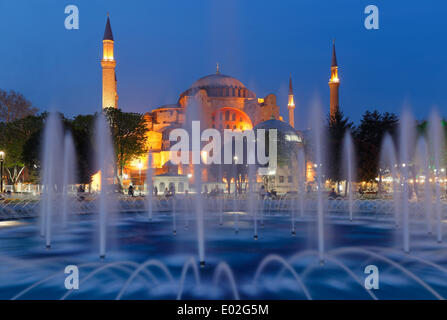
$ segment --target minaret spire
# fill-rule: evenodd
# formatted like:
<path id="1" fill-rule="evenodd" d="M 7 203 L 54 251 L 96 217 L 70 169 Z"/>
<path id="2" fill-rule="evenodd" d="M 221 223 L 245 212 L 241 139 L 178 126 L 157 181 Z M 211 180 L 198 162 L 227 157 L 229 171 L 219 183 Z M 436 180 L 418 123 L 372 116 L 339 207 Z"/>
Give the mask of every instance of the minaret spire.
<path id="1" fill-rule="evenodd" d="M 333 41 L 332 56 L 332 67 L 337 67 L 336 49 L 335 48 L 335 38 Z"/>
<path id="2" fill-rule="evenodd" d="M 288 102 L 289 118 L 289 122 L 290 126 L 294 127 L 294 111 L 295 107 L 293 90 L 292 83 L 292 77 L 290 73 L 289 82 L 289 89 Z"/>
<path id="3" fill-rule="evenodd" d="M 335 44 L 335 40 L 333 40 L 332 51 L 331 77 L 329 81 L 330 93 L 330 114 L 331 120 L 334 119 L 335 114 L 339 111 L 339 89 L 340 81 L 338 75 L 338 67 L 336 55 Z"/>
<path id="4" fill-rule="evenodd" d="M 115 72 L 116 62 L 114 58 L 114 40 L 110 22 L 110 18 L 107 12 L 107 20 L 103 38 L 103 59 L 101 60 L 102 72 L 102 109 L 111 107 L 116 108 L 118 107 L 118 102 L 117 87 L 116 74 Z"/>
<path id="5" fill-rule="evenodd" d="M 112 33 L 110 21 L 109 14 L 107 14 L 107 20 L 104 35 L 103 40 L 114 40 L 113 37 L 113 33 Z"/>
<path id="6" fill-rule="evenodd" d="M 219 64 L 217 61 L 216 66 L 216 74 L 217 74 L 221 73 L 219 71 Z"/>

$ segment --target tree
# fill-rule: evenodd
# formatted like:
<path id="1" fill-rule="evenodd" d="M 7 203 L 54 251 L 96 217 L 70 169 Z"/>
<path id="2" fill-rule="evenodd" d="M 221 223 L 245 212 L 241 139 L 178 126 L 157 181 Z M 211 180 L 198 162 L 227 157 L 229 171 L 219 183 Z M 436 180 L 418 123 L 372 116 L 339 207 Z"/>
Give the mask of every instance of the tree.
<path id="1" fill-rule="evenodd" d="M 360 124 L 355 132 L 355 137 L 357 148 L 358 176 L 360 180 L 369 181 L 373 181 L 377 177 L 380 157 L 380 148 L 385 134 L 389 133 L 395 140 L 398 126 L 398 118 L 395 114 L 386 112 L 387 113 L 381 114 L 376 109 L 373 112 L 367 111 L 363 114 Z"/>
<path id="2" fill-rule="evenodd" d="M 327 162 L 328 164 L 325 169 L 326 174 L 328 178 L 334 181 L 338 182 L 344 179 L 342 172 L 342 163 L 343 141 L 345 135 L 347 131 L 353 129 L 353 124 L 346 116 L 346 119 L 341 111 L 337 111 L 334 115 L 328 117 L 327 121 L 328 143 L 326 147 L 327 149 L 326 156 L 327 154 Z"/>
<path id="3" fill-rule="evenodd" d="M 117 167 L 118 168 L 117 177 L 121 180 L 124 166 L 134 159 L 145 154 L 148 150 L 146 142 L 147 126 L 146 120 L 142 114 L 134 113 L 127 113 L 123 112 L 119 109 L 113 108 L 106 108 L 104 112 L 110 124 L 113 142 L 115 151 Z"/>
<path id="4" fill-rule="evenodd" d="M 32 107 L 31 102 L 29 101 L 21 94 L 12 90 L 8 92 L 0 89 L 0 121 L 9 123 L 26 117 L 31 115 L 36 115 L 38 110 Z"/>
<path id="5" fill-rule="evenodd" d="M 31 152 L 27 146 L 27 142 L 31 137 L 42 129 L 44 115 L 38 116 L 30 116 L 11 122 L 4 122 L 0 123 L 0 149 L 5 152 L 5 168 L 14 191 L 16 185 L 26 166 L 26 159 L 25 154 Z M 28 167 L 31 169 L 36 163 L 32 163 L 33 166 Z"/>
<path id="6" fill-rule="evenodd" d="M 77 159 L 77 178 L 80 184 L 89 184 L 93 175 L 96 171 L 93 157 L 94 151 L 93 144 L 94 120 L 94 115 L 79 115 L 69 122 L 74 142 Z"/>

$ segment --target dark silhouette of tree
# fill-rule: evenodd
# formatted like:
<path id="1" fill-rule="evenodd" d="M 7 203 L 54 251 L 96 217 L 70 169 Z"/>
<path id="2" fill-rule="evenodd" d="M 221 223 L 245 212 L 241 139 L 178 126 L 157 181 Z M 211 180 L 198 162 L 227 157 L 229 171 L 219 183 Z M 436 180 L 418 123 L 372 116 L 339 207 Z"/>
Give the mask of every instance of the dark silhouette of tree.
<path id="1" fill-rule="evenodd" d="M 94 130 L 94 122 L 95 118 L 94 115 L 78 115 L 68 123 L 72 133 L 77 159 L 77 178 L 79 183 L 86 184 L 91 183 L 92 174 L 96 173 L 94 158 L 94 138 L 93 134 Z"/>
<path id="2" fill-rule="evenodd" d="M 378 175 L 380 156 L 380 150 L 383 139 L 386 133 L 389 133 L 395 141 L 398 128 L 398 118 L 395 114 L 386 112 L 382 114 L 376 110 L 372 111 L 374 112 L 366 111 L 363 115 L 359 125 L 355 131 L 355 137 L 357 154 L 358 174 L 358 178 L 362 181 L 373 181 Z"/>
<path id="3" fill-rule="evenodd" d="M 327 136 L 326 155 L 327 164 L 324 170 L 328 178 L 334 181 L 338 182 L 344 179 L 343 174 L 342 154 L 343 152 L 343 140 L 345 135 L 348 130 L 351 131 L 353 130 L 353 123 L 348 119 L 350 118 L 345 117 L 341 111 L 337 111 L 333 116 L 328 116 L 327 123 Z"/>

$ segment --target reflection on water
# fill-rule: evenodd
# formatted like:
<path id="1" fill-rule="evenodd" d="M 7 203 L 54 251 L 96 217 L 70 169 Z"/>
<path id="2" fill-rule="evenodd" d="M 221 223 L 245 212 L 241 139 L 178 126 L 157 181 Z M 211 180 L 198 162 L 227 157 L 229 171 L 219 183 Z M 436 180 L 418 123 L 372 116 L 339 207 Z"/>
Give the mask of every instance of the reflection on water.
<path id="1" fill-rule="evenodd" d="M 238 223 L 239 233 L 234 234 L 234 215 L 224 213 L 222 226 L 219 222 L 219 215 L 208 214 L 205 220 L 206 266 L 197 273 L 190 263 L 198 263 L 195 223 L 190 223 L 187 228 L 178 228 L 176 236 L 172 235 L 172 216 L 167 213 L 155 213 L 151 222 L 145 214 L 122 214 L 111 220 L 112 229 L 107 234 L 110 251 L 102 263 L 97 256 L 98 238 L 96 215 L 72 216 L 66 228 L 55 228 L 52 247 L 48 251 L 44 247 L 37 221 L 2 221 L 0 233 L 0 299 L 10 299 L 16 296 L 21 299 L 92 299 L 175 299 L 179 296 L 185 299 L 261 299 L 371 299 L 371 294 L 362 286 L 366 265 L 375 264 L 380 270 L 380 289 L 374 292 L 378 299 L 435 299 L 437 295 L 447 297 L 447 278 L 445 272 L 447 261 L 439 252 L 447 249 L 447 244 L 437 244 L 432 235 L 428 235 L 423 224 L 411 224 L 412 246 L 411 254 L 403 254 L 400 229 L 396 229 L 392 219 L 379 219 L 369 216 L 358 217 L 352 223 L 345 217 L 332 216 L 325 227 L 327 243 L 327 262 L 320 266 L 317 250 L 317 225 L 315 219 L 307 215 L 295 221 L 296 234 L 293 238 L 290 233 L 290 214 L 273 212 L 264 216 L 264 228 L 258 229 L 258 241 L 253 240 L 254 221 L 250 214 L 241 214 Z M 68 265 L 79 266 L 80 288 L 68 294 L 64 286 L 64 268 Z M 177 218 L 182 223 L 194 216 L 190 213 L 179 212 Z M 400 269 L 391 264 L 390 260 L 401 265 Z"/>
<path id="2" fill-rule="evenodd" d="M 17 226 L 24 225 L 25 223 L 25 222 L 17 220 L 8 220 L 6 221 L 0 221 L 0 228 L 12 227 Z"/>

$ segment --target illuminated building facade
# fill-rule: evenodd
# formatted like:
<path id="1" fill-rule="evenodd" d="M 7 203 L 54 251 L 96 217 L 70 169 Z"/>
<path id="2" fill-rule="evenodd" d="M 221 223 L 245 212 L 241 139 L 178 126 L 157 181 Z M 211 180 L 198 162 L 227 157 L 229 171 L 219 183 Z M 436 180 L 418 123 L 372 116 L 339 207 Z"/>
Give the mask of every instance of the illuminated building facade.
<path id="1" fill-rule="evenodd" d="M 160 185 L 168 186 L 171 179 L 178 189 L 189 190 L 187 185 L 192 175 L 192 166 L 174 166 L 169 162 L 171 142 L 169 140 L 169 134 L 173 129 L 185 127 L 187 114 L 195 114 L 197 118 L 192 120 L 200 120 L 201 131 L 207 128 L 214 128 L 221 131 L 228 129 L 243 131 L 257 127 L 275 127 L 284 133 L 285 139 L 293 137 L 293 141 L 287 141 L 290 145 L 295 144 L 302 148 L 304 142 L 302 133 L 296 130 L 294 117 L 295 103 L 291 76 L 289 80 L 288 110 L 289 114 L 289 124 L 285 123 L 279 115 L 279 108 L 274 93 L 260 98 L 239 80 L 228 75 L 222 74 L 217 66 L 216 72 L 201 78 L 194 82 L 190 87 L 180 94 L 176 103 L 157 107 L 144 115 L 147 122 L 147 146 L 152 156 L 151 166 L 154 168 L 155 180 L 160 180 Z M 109 18 L 108 16 L 103 41 L 103 57 L 101 61 L 103 75 L 102 98 L 102 108 L 118 107 L 117 82 L 115 72 L 116 62 L 114 58 L 114 41 Z M 148 160 L 146 156 L 132 161 L 124 169 L 124 184 L 144 185 Z M 275 188 L 285 191 L 289 189 L 296 190 L 296 162 L 292 166 L 277 169 L 274 174 Z M 339 83 L 335 44 L 333 44 L 331 78 L 329 82 L 330 92 L 330 109 L 331 117 L 339 108 L 339 100 L 338 93 Z M 304 176 L 307 181 L 312 181 L 314 174 L 311 161 L 307 161 Z M 205 182 L 210 178 L 205 169 L 202 175 Z M 190 108 L 194 108 L 194 112 L 186 112 Z"/>

